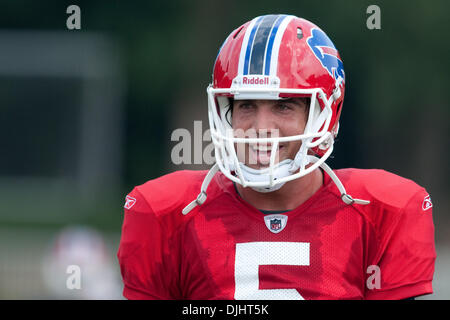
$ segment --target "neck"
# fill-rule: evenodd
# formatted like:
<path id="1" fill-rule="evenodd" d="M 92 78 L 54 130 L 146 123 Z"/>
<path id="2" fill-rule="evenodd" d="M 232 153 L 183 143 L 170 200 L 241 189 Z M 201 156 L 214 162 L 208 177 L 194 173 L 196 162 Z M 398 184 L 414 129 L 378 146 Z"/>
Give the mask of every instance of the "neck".
<path id="1" fill-rule="evenodd" d="M 303 177 L 288 182 L 281 188 L 279 190 L 267 193 L 261 193 L 254 190 L 249 187 L 245 188 L 240 185 L 236 185 L 238 191 L 241 197 L 247 202 L 258 209 L 261 210 L 275 211 L 292 210 L 299 206 L 309 199 L 323 184 L 323 172 L 319 169 L 317 169 Z"/>

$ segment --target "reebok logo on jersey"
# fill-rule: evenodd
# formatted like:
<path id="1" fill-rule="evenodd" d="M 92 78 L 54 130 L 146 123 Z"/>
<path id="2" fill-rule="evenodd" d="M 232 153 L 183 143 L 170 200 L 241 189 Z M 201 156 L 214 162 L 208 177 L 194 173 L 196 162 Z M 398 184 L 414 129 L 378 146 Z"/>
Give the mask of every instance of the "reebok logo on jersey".
<path id="1" fill-rule="evenodd" d="M 136 199 L 127 195 L 126 197 L 126 201 L 124 207 L 124 208 L 129 210 L 130 209 L 131 209 L 136 202 Z"/>
<path id="2" fill-rule="evenodd" d="M 430 195 L 426 195 L 428 196 L 425 196 L 422 206 L 423 211 L 425 211 L 433 207 L 431 200 Z"/>

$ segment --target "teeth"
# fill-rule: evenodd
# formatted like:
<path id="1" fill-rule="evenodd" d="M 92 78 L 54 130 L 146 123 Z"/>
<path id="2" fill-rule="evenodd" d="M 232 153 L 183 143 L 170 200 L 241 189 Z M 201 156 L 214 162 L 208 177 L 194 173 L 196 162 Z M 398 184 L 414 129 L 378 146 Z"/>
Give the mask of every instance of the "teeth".
<path id="1" fill-rule="evenodd" d="M 272 145 L 266 146 L 268 145 L 257 145 L 251 144 L 250 147 L 252 150 L 257 151 L 268 152 L 272 151 Z M 283 147 L 284 146 L 278 146 L 279 149 Z"/>
<path id="2" fill-rule="evenodd" d="M 253 145 L 251 146 L 252 150 L 256 151 L 260 151 L 267 152 L 272 150 L 272 147 L 270 146 L 259 146 Z"/>

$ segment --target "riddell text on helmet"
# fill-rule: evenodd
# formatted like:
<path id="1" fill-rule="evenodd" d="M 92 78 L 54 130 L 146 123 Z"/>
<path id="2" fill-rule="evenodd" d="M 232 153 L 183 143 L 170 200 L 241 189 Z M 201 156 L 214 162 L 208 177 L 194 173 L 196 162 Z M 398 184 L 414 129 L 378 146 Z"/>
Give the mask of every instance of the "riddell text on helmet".
<path id="1" fill-rule="evenodd" d="M 269 83 L 269 77 L 248 77 L 244 76 L 242 80 L 242 84 L 249 84 L 264 85 L 268 85 Z"/>

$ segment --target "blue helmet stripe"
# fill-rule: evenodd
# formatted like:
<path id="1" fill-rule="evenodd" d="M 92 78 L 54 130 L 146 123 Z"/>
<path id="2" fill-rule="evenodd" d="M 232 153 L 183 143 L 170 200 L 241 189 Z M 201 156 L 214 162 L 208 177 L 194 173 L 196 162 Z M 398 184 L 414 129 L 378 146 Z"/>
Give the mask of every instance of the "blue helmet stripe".
<path id="1" fill-rule="evenodd" d="M 251 58 L 249 72 L 251 74 L 263 74 L 263 67 L 265 51 L 268 39 L 273 25 L 277 19 L 279 15 L 265 15 L 256 33 L 251 54 Z"/>
<path id="2" fill-rule="evenodd" d="M 250 55 L 253 44 L 254 37 L 257 29 L 258 29 L 259 25 L 261 22 L 263 17 L 262 16 L 257 19 L 257 20 L 251 31 L 248 42 L 245 55 L 245 59 L 243 73 L 244 75 L 248 74 L 248 69 L 249 65 Z"/>
<path id="3" fill-rule="evenodd" d="M 286 15 L 282 15 L 277 18 L 277 19 L 274 26 L 273 27 L 271 33 L 269 37 L 269 41 L 267 47 L 267 51 L 265 61 L 265 68 L 264 72 L 265 76 L 270 74 L 270 69 L 272 52 L 274 40 L 280 24 L 285 19 Z"/>

